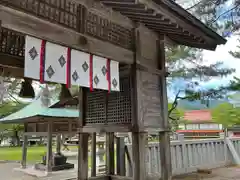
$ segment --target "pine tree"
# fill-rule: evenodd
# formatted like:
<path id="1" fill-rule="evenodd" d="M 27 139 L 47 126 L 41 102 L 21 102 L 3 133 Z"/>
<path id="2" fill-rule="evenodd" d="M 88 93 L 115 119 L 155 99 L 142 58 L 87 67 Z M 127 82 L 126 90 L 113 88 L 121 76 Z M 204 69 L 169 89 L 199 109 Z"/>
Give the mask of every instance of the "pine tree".
<path id="1" fill-rule="evenodd" d="M 171 81 L 177 78 L 182 77 L 189 82 L 189 86 L 184 89 L 177 92 L 171 108 L 169 108 L 169 116 L 171 116 L 171 112 L 176 108 L 178 104 L 178 100 L 185 99 L 194 101 L 195 100 L 201 100 L 201 102 L 207 106 L 209 105 L 209 100 L 213 98 L 221 98 L 230 90 L 240 90 L 239 78 L 235 77 L 228 86 L 224 87 L 220 87 L 203 91 L 196 91 L 194 88 L 200 84 L 197 82 L 202 80 L 206 81 L 212 78 L 226 76 L 234 72 L 236 70 L 229 68 L 224 68 L 221 66 L 224 62 L 219 62 L 212 64 L 208 66 L 202 65 L 202 51 L 200 50 L 183 46 L 178 46 L 173 48 L 167 49 L 167 65 L 170 72 L 170 76 L 168 79 L 170 85 L 171 85 Z M 195 0 L 191 1 L 183 0 L 177 0 L 176 2 L 183 6 L 185 9 L 197 17 L 207 25 L 211 28 L 224 36 L 228 36 L 240 29 L 240 0 L 233 0 L 233 4 L 231 0 Z M 230 52 L 234 57 L 239 58 L 240 56 L 240 51 L 238 52 Z M 225 5 L 228 4 L 229 6 Z"/>

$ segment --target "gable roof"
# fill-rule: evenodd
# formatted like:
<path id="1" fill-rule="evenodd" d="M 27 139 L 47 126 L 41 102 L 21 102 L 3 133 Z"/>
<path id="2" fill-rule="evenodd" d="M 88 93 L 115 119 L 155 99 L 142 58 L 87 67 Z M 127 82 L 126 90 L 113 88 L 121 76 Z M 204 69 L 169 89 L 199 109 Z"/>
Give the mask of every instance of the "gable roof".
<path id="1" fill-rule="evenodd" d="M 47 107 L 43 106 L 40 98 L 38 98 L 28 105 L 20 110 L 8 116 L 1 119 L 0 118 L 0 123 L 21 123 L 29 118 L 40 116 L 45 117 L 50 117 L 69 118 L 75 118 L 79 117 L 79 111 L 74 109 L 58 108 L 50 108 L 54 105 L 60 101 L 58 100 L 51 100 L 51 102 L 49 106 Z"/>
<path id="2" fill-rule="evenodd" d="M 203 123 L 210 122 L 212 121 L 212 117 L 211 112 L 210 110 L 194 110 L 190 111 L 186 111 L 184 114 L 184 120 L 188 121 L 192 123 Z"/>
<path id="3" fill-rule="evenodd" d="M 114 10 L 119 12 L 135 22 L 139 22 L 143 24 L 148 28 L 161 34 L 165 35 L 177 43 L 180 44 L 198 48 L 213 50 L 215 49 L 217 45 L 224 44 L 226 43 L 226 40 L 208 27 L 190 13 L 184 9 L 182 7 L 172 0 L 129 0 L 125 1 L 113 0 L 99 0 L 103 4 L 110 7 Z"/>

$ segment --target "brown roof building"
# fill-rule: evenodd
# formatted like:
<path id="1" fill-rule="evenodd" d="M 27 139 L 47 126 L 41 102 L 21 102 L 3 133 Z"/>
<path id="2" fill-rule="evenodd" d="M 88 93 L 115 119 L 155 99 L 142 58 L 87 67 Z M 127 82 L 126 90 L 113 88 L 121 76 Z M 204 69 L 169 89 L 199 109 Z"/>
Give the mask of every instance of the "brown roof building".
<path id="1" fill-rule="evenodd" d="M 207 123 L 212 122 L 212 118 L 211 111 L 209 110 L 192 110 L 190 111 L 186 111 L 184 114 L 184 120 L 188 121 L 192 123 Z"/>
<path id="2" fill-rule="evenodd" d="M 181 124 L 179 126 L 180 129 L 176 131 L 179 133 L 184 134 L 186 138 L 208 138 L 219 137 L 220 133 L 223 132 L 222 129 L 222 125 L 215 122 L 212 119 L 211 111 L 207 109 L 203 109 L 205 110 L 196 110 L 186 111 L 184 114 L 183 118 L 185 121 Z"/>

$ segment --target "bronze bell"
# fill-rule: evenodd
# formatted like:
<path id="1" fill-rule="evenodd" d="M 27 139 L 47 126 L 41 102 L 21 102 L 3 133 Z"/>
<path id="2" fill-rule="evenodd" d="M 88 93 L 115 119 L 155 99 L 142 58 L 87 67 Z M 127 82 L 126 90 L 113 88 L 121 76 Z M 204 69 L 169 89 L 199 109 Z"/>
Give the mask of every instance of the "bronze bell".
<path id="1" fill-rule="evenodd" d="M 33 87 L 32 86 L 32 80 L 28 79 L 24 79 L 24 81 L 22 83 L 21 89 L 19 95 L 19 97 L 24 98 L 35 98 L 35 92 Z"/>
<path id="2" fill-rule="evenodd" d="M 69 90 L 65 85 L 61 84 L 61 91 L 59 95 L 59 100 L 70 99 L 72 98 L 72 96 Z"/>

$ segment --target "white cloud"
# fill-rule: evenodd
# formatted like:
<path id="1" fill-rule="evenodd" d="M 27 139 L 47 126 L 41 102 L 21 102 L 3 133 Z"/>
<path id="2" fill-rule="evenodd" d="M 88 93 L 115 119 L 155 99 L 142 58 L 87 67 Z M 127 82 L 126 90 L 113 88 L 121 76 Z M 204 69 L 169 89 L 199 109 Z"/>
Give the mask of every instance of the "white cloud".
<path id="1" fill-rule="evenodd" d="M 240 59 L 235 58 L 229 54 L 229 51 L 233 51 L 237 49 L 236 47 L 240 44 L 237 40 L 239 36 L 233 36 L 227 39 L 228 40 L 226 44 L 218 46 L 215 51 L 211 51 L 205 50 L 203 52 L 203 64 L 208 65 L 221 61 L 225 64 L 223 65 L 229 68 L 233 68 L 237 71 L 231 75 L 221 78 L 221 77 L 210 79 L 212 80 L 207 81 L 203 81 L 199 82 L 199 89 L 203 89 L 216 88 L 222 86 L 227 85 L 232 78 L 233 80 L 233 76 L 235 76 L 240 77 Z M 168 95 L 171 101 L 175 96 L 175 95 L 178 90 L 185 89 L 187 83 L 182 79 L 177 79 L 179 80 L 174 81 L 172 85 L 168 89 Z"/>
<path id="2" fill-rule="evenodd" d="M 229 83 L 229 80 L 233 79 L 234 76 L 240 77 L 240 59 L 237 59 L 230 55 L 228 51 L 232 51 L 237 50 L 237 45 L 239 45 L 239 43 L 237 40 L 239 36 L 236 36 L 236 35 L 226 39 L 228 40 L 226 44 L 218 46 L 215 51 L 210 51 L 204 50 L 203 53 L 204 64 L 207 65 L 211 65 L 209 64 L 215 63 L 220 61 L 224 63 L 224 67 L 225 66 L 229 68 L 233 68 L 237 71 L 236 72 L 226 77 L 221 78 L 217 78 L 211 79 L 210 81 L 204 82 L 199 83 L 203 86 L 212 88 L 216 86 L 227 85 L 225 84 Z"/>

